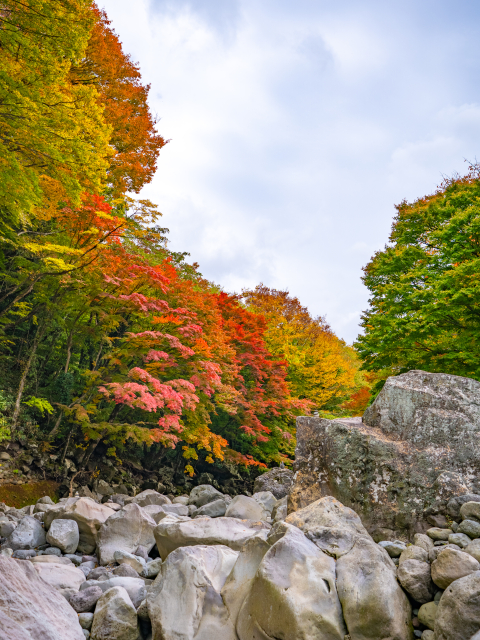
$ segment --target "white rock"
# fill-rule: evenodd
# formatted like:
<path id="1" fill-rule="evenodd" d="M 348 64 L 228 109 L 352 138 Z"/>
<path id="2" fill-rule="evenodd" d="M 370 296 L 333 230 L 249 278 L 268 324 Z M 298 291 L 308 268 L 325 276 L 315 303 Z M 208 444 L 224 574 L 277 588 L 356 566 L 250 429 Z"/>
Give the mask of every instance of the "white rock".
<path id="1" fill-rule="evenodd" d="M 161 558 L 157 558 L 147 563 L 142 573 L 143 577 L 151 579 L 156 577 L 161 570 L 162 562 Z"/>
<path id="2" fill-rule="evenodd" d="M 121 510 L 115 513 L 101 526 L 97 536 L 98 553 L 100 564 L 105 565 L 113 562 L 115 551 L 125 551 L 133 554 L 139 546 L 144 546 L 149 553 L 155 543 L 153 532 L 156 525 L 155 521 L 136 503 L 130 503 Z"/>
<path id="3" fill-rule="evenodd" d="M 134 606 L 138 607 L 142 601 L 146 596 L 145 580 L 139 578 L 115 576 L 106 580 L 89 580 L 82 584 L 80 591 L 93 586 L 99 586 L 103 592 L 105 592 L 113 587 L 123 587 L 127 592 Z"/>
<path id="4" fill-rule="evenodd" d="M 153 629 L 153 640 L 235 640 L 235 631 L 220 593 L 227 577 L 235 564 L 238 554 L 225 546 L 202 546 L 181 547 L 169 555 L 147 598 L 148 610 Z"/>
<path id="5" fill-rule="evenodd" d="M 316 501 L 301 509 L 287 516 L 285 522 L 293 525 L 301 529 L 307 537 L 328 554 L 338 558 L 352 549 L 355 541 L 360 536 L 369 536 L 356 512 L 347 507 L 331 496 L 327 496 Z"/>
<path id="6" fill-rule="evenodd" d="M 76 614 L 59 592 L 41 580 L 34 567 L 30 562 L 18 561 L 0 556 L 0 636 L 2 640 L 84 640 L 84 636 Z"/>
<path id="7" fill-rule="evenodd" d="M 362 638 L 362 640 L 378 640 L 382 638 L 394 638 L 398 640 L 411 640 L 411 608 L 407 598 L 396 580 L 395 567 L 387 552 L 366 536 L 359 536 L 351 550 L 337 560 L 337 588 L 342 607 L 345 621 L 351 638 Z"/>
<path id="8" fill-rule="evenodd" d="M 271 547 L 265 540 L 255 537 L 247 541 L 242 548 L 240 552 L 233 568 L 227 579 L 221 592 L 222 598 L 229 612 L 230 618 L 235 624 L 241 607 L 251 588 L 252 583 L 258 568 L 264 556 Z"/>
<path id="9" fill-rule="evenodd" d="M 342 611 L 335 584 L 335 560 L 321 551 L 296 527 L 282 522 L 284 534 L 265 555 L 260 564 L 249 592 L 240 610 L 236 628 L 240 640 L 279 638 L 283 640 L 313 640 L 323 638 L 331 640 L 343 640 L 347 632 L 343 622 Z"/>
<path id="10" fill-rule="evenodd" d="M 166 518 L 157 525 L 154 531 L 155 539 L 160 556 L 165 560 L 169 553 L 180 547 L 198 545 L 224 545 L 238 551 L 248 539 L 256 536 L 266 539 L 269 525 L 264 528 L 260 524 L 228 517 L 210 518 L 203 517 L 183 522 L 173 522 Z"/>
<path id="11" fill-rule="evenodd" d="M 99 504 L 89 498 L 68 498 L 65 502 L 58 505 L 58 508 L 53 509 L 46 513 L 44 521 L 47 530 L 55 519 L 69 519 L 77 522 L 79 530 L 79 543 L 78 550 L 85 554 L 91 553 L 95 550 L 97 534 L 100 526 L 116 512 L 104 504 Z"/>
<path id="12" fill-rule="evenodd" d="M 57 590 L 70 588 L 78 590 L 86 580 L 84 573 L 73 565 L 73 563 L 69 564 L 47 563 L 35 562 L 33 566 L 42 580 Z"/>
<path id="13" fill-rule="evenodd" d="M 142 507 L 150 505 L 164 505 L 171 504 L 170 499 L 166 496 L 159 493 L 153 490 L 148 489 L 140 493 L 136 496 L 128 500 L 130 501 L 128 502 L 137 504 Z"/>
<path id="14" fill-rule="evenodd" d="M 72 561 L 66 557 L 60 557 L 52 555 L 39 555 L 41 556 L 36 556 L 29 559 L 29 561 L 35 564 L 36 563 L 61 564 L 64 565 L 73 565 Z"/>
<path id="15" fill-rule="evenodd" d="M 258 521 L 265 520 L 267 515 L 264 507 L 252 498 L 242 495 L 237 495 L 228 506 L 225 515 L 228 517 L 243 519 L 248 519 L 254 521 Z"/>
<path id="16" fill-rule="evenodd" d="M 127 592 L 123 587 L 118 586 L 110 589 L 103 594 L 97 602 L 95 610 L 91 632 L 91 636 L 92 640 L 138 640 L 139 632 L 137 616 L 135 608 Z"/>
<path id="17" fill-rule="evenodd" d="M 262 491 L 253 494 L 252 498 L 257 502 L 262 505 L 267 514 L 271 517 L 273 509 L 278 501 L 277 500 L 271 491 Z"/>
<path id="18" fill-rule="evenodd" d="M 146 565 L 146 561 L 142 558 L 133 554 L 123 551 L 114 551 L 114 560 L 119 564 L 126 564 L 133 568 L 136 572 L 140 574 L 145 569 Z"/>
<path id="19" fill-rule="evenodd" d="M 74 553 L 78 547 L 79 541 L 79 530 L 77 522 L 75 520 L 63 519 L 55 519 L 52 523 L 47 534 L 46 539 L 49 544 L 60 549 L 64 553 Z"/>

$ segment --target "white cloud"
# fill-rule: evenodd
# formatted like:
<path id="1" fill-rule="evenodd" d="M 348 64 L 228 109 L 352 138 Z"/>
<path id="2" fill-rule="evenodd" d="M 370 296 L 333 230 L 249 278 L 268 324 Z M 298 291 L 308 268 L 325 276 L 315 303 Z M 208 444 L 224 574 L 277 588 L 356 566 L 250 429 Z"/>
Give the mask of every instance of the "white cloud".
<path id="1" fill-rule="evenodd" d="M 239 0 L 137 0 L 134 7 L 126 0 L 102 1 L 126 48 L 140 64 L 145 80 L 151 83 L 151 105 L 161 118 L 159 129 L 172 142 L 162 150 L 157 176 L 144 193 L 159 204 L 175 250 L 187 250 L 207 277 L 232 291 L 261 282 L 291 291 L 316 314 L 324 315 L 340 336 L 352 342 L 358 332 L 358 319 L 369 298 L 360 280 L 362 266 L 388 239 L 395 203 L 432 192 L 443 175 L 464 169 L 463 157 L 475 158 L 480 142 L 480 111 L 475 64 L 471 63 L 477 44 L 472 15 L 462 17 L 444 0 L 437 3 L 434 18 L 428 6 L 408 0 L 384 4 L 379 1 L 322 3 Z"/>

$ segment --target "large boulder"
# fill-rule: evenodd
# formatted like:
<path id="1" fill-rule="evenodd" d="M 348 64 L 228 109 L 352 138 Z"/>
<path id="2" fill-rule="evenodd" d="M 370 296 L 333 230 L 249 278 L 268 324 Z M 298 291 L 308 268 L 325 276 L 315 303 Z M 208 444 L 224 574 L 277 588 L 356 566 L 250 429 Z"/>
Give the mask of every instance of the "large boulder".
<path id="1" fill-rule="evenodd" d="M 256 477 L 254 484 L 254 493 L 269 491 L 278 499 L 280 499 L 288 495 L 291 485 L 292 487 L 294 472 L 284 467 L 276 467 Z"/>
<path id="2" fill-rule="evenodd" d="M 91 632 L 91 640 L 138 640 L 139 636 L 139 630 L 136 610 L 126 590 L 122 587 L 113 587 L 104 593 L 99 599 L 96 605 Z"/>
<path id="3" fill-rule="evenodd" d="M 255 521 L 266 520 L 267 514 L 262 504 L 250 497 L 242 495 L 236 495 L 226 509 L 225 516 L 240 519 L 247 519 Z"/>
<path id="4" fill-rule="evenodd" d="M 56 508 L 49 511 L 45 514 L 44 522 L 47 530 L 55 519 L 68 519 L 73 520 L 77 523 L 79 530 L 79 541 L 78 550 L 85 554 L 91 553 L 95 550 L 97 533 L 102 524 L 111 516 L 116 512 L 105 504 L 100 504 L 89 498 L 81 497 L 83 498 L 69 498 L 66 502 L 61 504 Z"/>
<path id="5" fill-rule="evenodd" d="M 324 553 L 303 535 L 302 531 L 293 526 L 283 523 L 284 535 L 277 540 L 263 558 L 258 569 L 249 592 L 238 614 L 237 631 L 240 640 L 279 638 L 283 640 L 315 640 L 319 638 L 331 640 L 343 640 L 347 632 L 343 620 L 342 611 L 335 584 L 335 560 Z"/>
<path id="6" fill-rule="evenodd" d="M 412 372 L 388 378 L 381 392 L 362 418 L 328 420 L 317 417 L 297 417 L 297 442 L 294 483 L 289 498 L 289 512 L 294 511 L 326 495 L 332 495 L 358 512 L 367 529 L 386 528 L 399 532 L 422 532 L 428 527 L 426 520 L 431 508 L 445 511 L 450 500 L 460 494 L 466 494 L 474 488 L 472 482 L 480 472 L 480 381 L 455 376 L 417 371 Z"/>
<path id="7" fill-rule="evenodd" d="M 455 581 L 444 591 L 440 600 L 435 620 L 435 640 L 473 640 L 473 636 L 480 631 L 480 570 Z"/>
<path id="8" fill-rule="evenodd" d="M 226 546 L 200 546 L 181 547 L 169 555 L 149 592 L 147 599 L 149 616 L 152 623 L 154 640 L 236 640 L 233 622 L 230 618 L 228 610 L 222 599 L 221 590 L 236 561 L 238 554 Z"/>
<path id="9" fill-rule="evenodd" d="M 34 563 L 34 567 L 41 579 L 57 590 L 68 589 L 74 589 L 78 591 L 80 587 L 86 580 L 85 575 L 82 571 L 74 566 L 73 563 L 68 564 L 50 563 Z"/>
<path id="10" fill-rule="evenodd" d="M 291 514 L 286 518 L 286 522 L 295 526 L 302 530 L 306 536 L 320 548 L 329 554 L 337 558 L 351 550 L 356 539 L 362 535 L 369 536 L 359 517 L 353 510 L 345 506 L 333 497 L 326 496 Z"/>
<path id="11" fill-rule="evenodd" d="M 76 614 L 61 594 L 42 580 L 31 563 L 27 561 L 17 561 L 0 555 L 0 637 L 4 640 L 69 640 L 84 640 L 84 635 Z"/>
<path id="12" fill-rule="evenodd" d="M 227 579 L 221 591 L 222 598 L 228 610 L 230 618 L 235 625 L 240 609 L 244 601 L 250 590 L 258 568 L 264 556 L 270 548 L 270 544 L 266 541 L 258 537 L 254 537 L 247 541 L 243 546 L 239 554 L 234 566 Z"/>
<path id="13" fill-rule="evenodd" d="M 266 539 L 270 526 L 263 523 L 254 523 L 250 521 L 227 517 L 209 518 L 203 517 L 183 522 L 179 521 L 172 521 L 170 516 L 159 522 L 154 531 L 155 540 L 160 555 L 164 561 L 170 553 L 179 547 L 198 545 L 224 545 L 236 551 L 240 550 L 246 541 L 253 537 L 259 537 Z"/>
<path id="14" fill-rule="evenodd" d="M 189 498 L 188 504 L 193 505 L 198 508 L 216 500 L 224 498 L 224 495 L 212 486 L 210 485 L 199 485 L 191 491 Z"/>
<path id="15" fill-rule="evenodd" d="M 6 546 L 14 550 L 24 550 L 33 549 L 41 545 L 45 544 L 46 540 L 45 532 L 40 522 L 31 516 L 25 516 L 11 533 L 7 540 Z"/>
<path id="16" fill-rule="evenodd" d="M 134 554 L 139 545 L 145 547 L 148 554 L 155 543 L 153 531 L 156 526 L 155 520 L 136 503 L 130 503 L 120 510 L 111 515 L 105 523 L 100 526 L 97 537 L 97 544 L 100 564 L 105 565 L 113 562 L 115 551 L 122 551 Z"/>
<path id="17" fill-rule="evenodd" d="M 432 563 L 431 570 L 432 579 L 435 584 L 442 589 L 446 589 L 451 583 L 474 572 L 480 571 L 480 563 L 468 553 L 451 548 L 447 548 L 440 552 L 436 560 Z"/>
<path id="18" fill-rule="evenodd" d="M 434 587 L 432 582 L 430 565 L 428 561 L 424 561 L 417 559 L 412 558 L 404 559 L 400 564 L 398 570 L 398 580 L 404 589 L 419 603 L 426 603 L 432 601 L 434 594 Z M 421 550 L 425 555 L 426 553 L 422 548 Z"/>
<path id="19" fill-rule="evenodd" d="M 148 489 L 143 491 L 136 496 L 135 497 L 126 499 L 125 502 L 133 503 L 137 504 L 142 507 L 150 505 L 156 505 L 161 506 L 171 504 L 171 500 L 166 496 L 155 491 L 150 489 Z"/>
<path id="20" fill-rule="evenodd" d="M 79 531 L 78 524 L 73 520 L 59 518 L 53 521 L 46 536 L 47 542 L 53 546 L 59 548 L 62 552 L 71 554 L 75 552 L 79 543 Z"/>
<path id="21" fill-rule="evenodd" d="M 339 558 L 336 565 L 337 579 L 337 588 L 348 632 L 352 638 L 366 640 L 377 640 L 385 638 L 394 638 L 398 640 L 411 640 L 413 633 L 411 622 L 411 608 L 407 598 L 396 580 L 395 566 L 385 550 L 366 536 L 358 536 L 352 549 Z"/>

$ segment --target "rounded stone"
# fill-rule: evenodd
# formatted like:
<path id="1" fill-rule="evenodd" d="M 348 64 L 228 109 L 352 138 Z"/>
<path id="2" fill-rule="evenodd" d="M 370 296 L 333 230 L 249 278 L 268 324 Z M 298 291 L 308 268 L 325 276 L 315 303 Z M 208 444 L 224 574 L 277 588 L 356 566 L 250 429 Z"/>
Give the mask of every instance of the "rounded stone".
<path id="1" fill-rule="evenodd" d="M 427 530 L 427 535 L 434 541 L 448 541 L 449 536 L 454 532 L 450 529 L 446 529 L 434 527 Z"/>
<path id="2" fill-rule="evenodd" d="M 480 563 L 471 556 L 465 552 L 447 548 L 440 553 L 437 558 L 432 564 L 431 569 L 433 582 L 442 589 L 445 589 L 453 582 L 472 573 L 480 570 Z"/>
<path id="3" fill-rule="evenodd" d="M 418 618 L 419 622 L 433 631 L 438 607 L 438 603 L 432 601 L 422 605 L 419 610 L 418 614 Z"/>
<path id="4" fill-rule="evenodd" d="M 455 544 L 459 546 L 459 547 L 463 549 L 467 547 L 470 543 L 472 541 L 470 537 L 463 533 L 454 533 L 449 536 L 448 541 L 451 544 Z"/>
<path id="5" fill-rule="evenodd" d="M 473 520 L 467 519 L 462 521 L 458 528 L 457 533 L 463 533 L 473 539 L 480 538 L 480 522 Z"/>

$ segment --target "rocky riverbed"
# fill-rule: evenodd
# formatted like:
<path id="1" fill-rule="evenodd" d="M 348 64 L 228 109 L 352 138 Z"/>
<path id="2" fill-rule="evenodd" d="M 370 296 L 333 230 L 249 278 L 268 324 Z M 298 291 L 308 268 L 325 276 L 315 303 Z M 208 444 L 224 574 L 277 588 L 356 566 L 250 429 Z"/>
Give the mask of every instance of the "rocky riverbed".
<path id="1" fill-rule="evenodd" d="M 252 496 L 223 494 L 209 484 L 195 487 L 189 494 L 172 498 L 149 489 L 135 496 L 117 493 L 102 503 L 101 496 L 63 498 L 56 505 L 48 496 L 20 510 L 0 504 L 0 640 L 181 640 L 301 640 L 368 640 L 423 638 L 427 640 L 478 640 L 480 636 L 480 501 L 466 501 L 460 506 L 458 521 L 414 535 L 411 543 L 405 540 L 373 540 L 357 514 L 330 495 L 287 515 L 287 486 L 277 482 L 282 470 L 272 470 L 261 479 L 277 491 L 258 491 Z"/>

